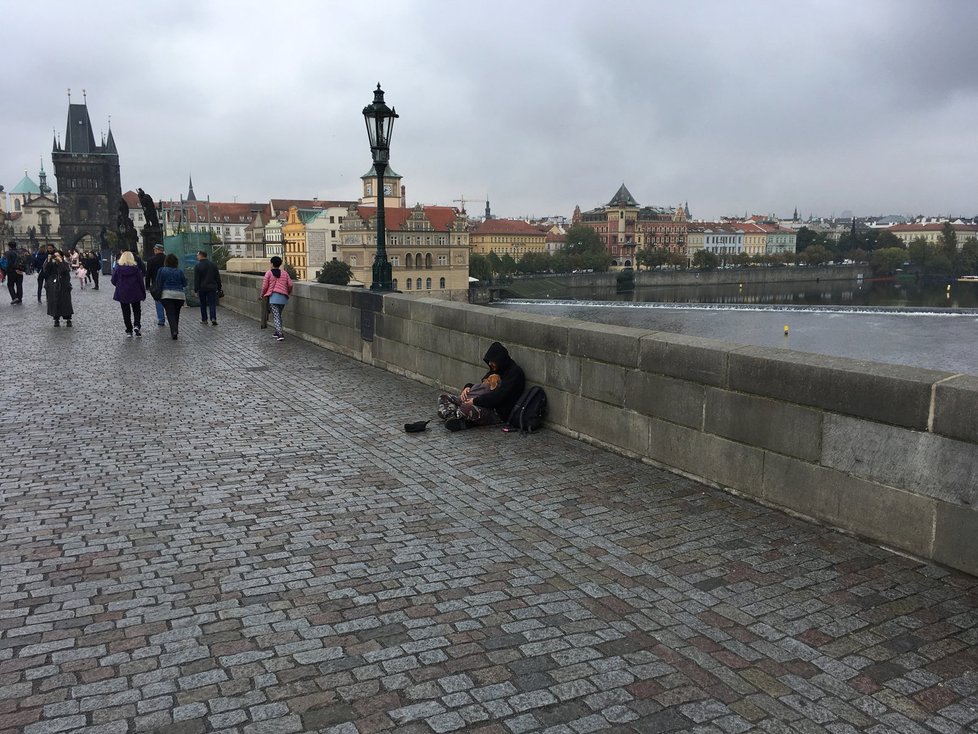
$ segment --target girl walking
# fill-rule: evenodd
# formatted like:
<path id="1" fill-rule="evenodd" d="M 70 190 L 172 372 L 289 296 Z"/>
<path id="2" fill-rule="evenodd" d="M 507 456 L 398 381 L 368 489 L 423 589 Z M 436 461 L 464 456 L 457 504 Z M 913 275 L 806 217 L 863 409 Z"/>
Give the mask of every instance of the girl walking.
<path id="1" fill-rule="evenodd" d="M 163 266 L 157 271 L 154 288 L 160 291 L 160 299 L 166 315 L 166 321 L 169 325 L 172 339 L 177 341 L 180 313 L 186 301 L 185 291 L 187 286 L 187 280 L 183 271 L 178 267 L 179 262 L 175 254 L 167 254 Z"/>
<path id="2" fill-rule="evenodd" d="M 282 321 L 282 313 L 288 301 L 293 288 L 293 283 L 287 271 L 281 268 L 282 262 L 281 257 L 276 256 L 269 259 L 272 267 L 265 273 L 260 294 L 260 299 L 269 298 L 269 307 L 273 315 L 274 329 L 274 336 L 279 342 L 284 340 Z"/>
<path id="3" fill-rule="evenodd" d="M 141 302 L 145 300 L 146 294 L 144 279 L 141 271 L 137 266 L 132 252 L 126 251 L 121 254 L 116 268 L 111 274 L 111 282 L 115 287 L 113 299 L 120 303 L 127 337 L 141 337 Z"/>

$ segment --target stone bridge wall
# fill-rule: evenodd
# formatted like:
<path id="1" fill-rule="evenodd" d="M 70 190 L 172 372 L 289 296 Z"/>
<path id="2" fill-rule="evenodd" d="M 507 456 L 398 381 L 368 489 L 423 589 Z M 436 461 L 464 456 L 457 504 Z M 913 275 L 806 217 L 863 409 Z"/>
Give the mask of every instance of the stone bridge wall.
<path id="1" fill-rule="evenodd" d="M 551 428 L 877 542 L 882 545 L 978 575 L 978 377 L 839 358 L 527 314 L 399 294 L 379 295 L 355 289 L 299 282 L 286 311 L 286 328 L 326 347 L 378 367 L 445 389 L 455 389 L 482 373 L 481 357 L 492 340 L 503 342 L 526 371 L 529 382 L 545 386 L 551 404 L 547 423 Z M 225 306 L 257 319 L 258 277 L 225 273 Z"/>

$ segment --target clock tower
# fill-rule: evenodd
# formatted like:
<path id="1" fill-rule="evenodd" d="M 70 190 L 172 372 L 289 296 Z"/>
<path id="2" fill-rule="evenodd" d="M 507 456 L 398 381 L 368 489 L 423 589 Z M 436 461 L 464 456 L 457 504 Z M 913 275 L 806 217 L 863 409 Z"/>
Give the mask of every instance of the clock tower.
<path id="1" fill-rule="evenodd" d="M 401 176 L 388 167 L 383 178 L 383 192 L 385 208 L 403 208 L 401 197 Z M 373 167 L 361 177 L 363 184 L 362 195 L 360 202 L 362 206 L 377 206 L 377 170 Z"/>

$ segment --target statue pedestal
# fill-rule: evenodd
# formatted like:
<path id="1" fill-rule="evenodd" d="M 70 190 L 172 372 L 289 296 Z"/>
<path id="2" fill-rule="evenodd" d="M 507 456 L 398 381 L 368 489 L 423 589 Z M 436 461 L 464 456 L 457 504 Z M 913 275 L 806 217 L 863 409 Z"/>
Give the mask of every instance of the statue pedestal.
<path id="1" fill-rule="evenodd" d="M 155 245 L 163 245 L 163 235 L 162 228 L 158 226 L 145 225 L 142 229 L 142 248 L 143 252 L 142 256 L 145 260 L 152 256 Z"/>

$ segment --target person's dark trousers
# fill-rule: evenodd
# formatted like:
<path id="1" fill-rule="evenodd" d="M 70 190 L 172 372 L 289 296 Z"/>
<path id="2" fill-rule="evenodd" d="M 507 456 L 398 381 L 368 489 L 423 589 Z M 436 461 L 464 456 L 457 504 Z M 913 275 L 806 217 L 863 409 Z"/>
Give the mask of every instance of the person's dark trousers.
<path id="1" fill-rule="evenodd" d="M 9 273 L 7 276 L 7 283 L 12 302 L 18 302 L 22 301 L 23 295 L 23 273 Z"/>
<path id="2" fill-rule="evenodd" d="M 99 286 L 99 271 L 94 268 L 88 271 L 89 278 L 93 281 L 94 285 L 94 289 L 97 290 Z"/>
<path id="3" fill-rule="evenodd" d="M 166 320 L 170 327 L 171 335 L 176 335 L 178 331 L 180 312 L 184 305 L 184 301 L 176 299 L 162 299 L 162 302 L 166 316 Z"/>
<path id="4" fill-rule="evenodd" d="M 141 329 L 141 302 L 136 302 L 131 304 L 121 303 L 122 313 L 127 334 L 132 333 L 134 324 L 136 329 Z M 135 324 L 132 323 L 134 319 Z"/>
<path id="5" fill-rule="evenodd" d="M 41 300 L 45 279 L 45 275 L 43 270 L 38 272 L 37 281 L 37 299 L 39 303 Z"/>
<path id="6" fill-rule="evenodd" d="M 211 321 L 216 321 L 217 291 L 200 291 L 198 294 L 200 302 L 201 317 L 201 321 L 204 322 L 208 320 L 208 312 Z"/>

